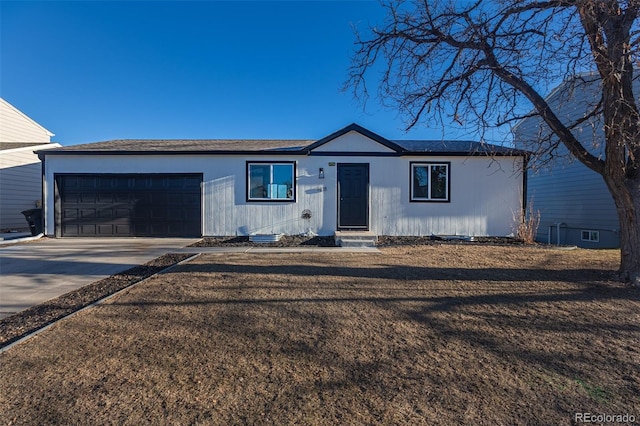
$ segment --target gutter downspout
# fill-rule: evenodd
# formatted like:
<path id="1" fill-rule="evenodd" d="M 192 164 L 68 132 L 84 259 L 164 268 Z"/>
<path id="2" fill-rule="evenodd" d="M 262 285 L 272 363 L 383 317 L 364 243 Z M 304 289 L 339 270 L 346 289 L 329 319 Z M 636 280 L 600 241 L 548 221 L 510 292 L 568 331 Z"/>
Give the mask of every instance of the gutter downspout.
<path id="1" fill-rule="evenodd" d="M 47 231 L 46 227 L 47 223 L 46 218 L 46 205 L 45 198 L 46 183 L 45 160 L 46 156 L 42 153 L 39 150 L 34 153 L 37 154 L 39 159 L 41 162 L 41 198 L 40 203 L 41 201 L 42 217 L 42 223 L 43 235 L 45 236 L 47 235 Z"/>
<path id="2" fill-rule="evenodd" d="M 556 245 L 560 245 L 560 226 L 564 225 L 565 224 L 561 222 L 557 222 L 559 223 L 556 223 L 556 232 L 558 239 L 558 244 Z"/>
<path id="3" fill-rule="evenodd" d="M 560 227 L 563 225 L 565 225 L 565 223 L 559 222 L 557 224 L 556 222 L 557 232 L 557 246 L 560 246 Z"/>
<path id="4" fill-rule="evenodd" d="M 525 154 L 523 157 L 523 188 L 522 192 L 523 196 L 522 205 L 522 217 L 526 219 L 527 203 L 528 194 L 527 189 L 528 183 L 529 155 Z"/>
<path id="5" fill-rule="evenodd" d="M 552 245 L 552 231 L 554 226 L 556 227 L 557 239 L 556 237 L 557 242 L 557 246 L 561 246 L 561 241 L 560 234 L 561 226 L 566 224 L 562 222 L 558 222 L 551 225 L 549 225 L 548 230 L 548 238 L 547 236 L 548 245 Z"/>

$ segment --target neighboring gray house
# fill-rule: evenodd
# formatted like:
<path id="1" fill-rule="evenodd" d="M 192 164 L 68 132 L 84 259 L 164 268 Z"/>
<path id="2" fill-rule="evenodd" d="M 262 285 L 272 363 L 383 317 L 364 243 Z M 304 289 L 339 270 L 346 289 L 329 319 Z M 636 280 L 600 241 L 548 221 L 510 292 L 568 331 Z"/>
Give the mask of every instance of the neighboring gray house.
<path id="1" fill-rule="evenodd" d="M 512 233 L 513 215 L 521 206 L 524 180 L 521 170 L 526 157 L 522 151 L 467 141 L 391 141 L 357 125 L 353 124 L 319 140 L 118 140 L 51 149 L 39 153 L 44 162 L 46 184 L 44 198 L 45 234 L 51 236 L 225 236 L 268 234 L 300 234 L 329 236 L 340 230 L 366 231 L 376 235 L 417 235 L 505 236 Z"/>
<path id="2" fill-rule="evenodd" d="M 619 248 L 619 222 L 614 202 L 602 177 L 582 164 L 577 159 L 571 158 L 566 148 L 561 144 L 553 156 L 546 154 L 542 156 L 542 162 L 528 172 L 527 183 L 527 193 L 534 209 L 540 211 L 541 217 L 536 240 L 541 242 L 574 245 L 585 248 Z M 567 81 L 552 91 L 546 99 L 566 125 L 581 119 L 599 102 L 601 94 L 599 80 L 594 75 L 583 75 Z M 523 119 L 514 130 L 514 140 L 517 147 L 536 152 L 536 145 L 541 142 L 545 150 L 558 141 L 555 137 L 550 137 L 550 131 L 538 116 Z M 604 156 L 604 135 L 601 117 L 587 119 L 575 129 L 574 133 L 582 144 L 596 156 Z"/>
<path id="3" fill-rule="evenodd" d="M 49 143 L 53 134 L 0 97 L 0 231 L 26 229 L 28 225 L 21 211 L 32 208 L 41 203 L 42 195 L 42 170 L 40 160 L 33 150 L 42 150 L 59 147 L 58 143 Z"/>

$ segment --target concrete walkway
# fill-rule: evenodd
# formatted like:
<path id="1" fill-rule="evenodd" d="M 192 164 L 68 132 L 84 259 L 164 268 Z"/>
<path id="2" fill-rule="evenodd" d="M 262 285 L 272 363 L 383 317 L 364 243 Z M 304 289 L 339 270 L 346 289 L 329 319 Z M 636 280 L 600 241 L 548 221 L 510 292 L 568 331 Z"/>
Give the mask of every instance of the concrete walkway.
<path id="1" fill-rule="evenodd" d="M 317 247 L 313 246 L 305 247 L 255 247 L 240 246 L 238 247 L 186 247 L 172 251 L 172 253 L 187 253 L 191 254 L 208 253 L 290 253 L 325 252 L 344 253 L 348 252 L 371 253 L 381 253 L 376 247 Z"/>
<path id="2" fill-rule="evenodd" d="M 29 232 L 9 232 L 7 233 L 0 233 L 0 245 L 9 244 L 14 244 L 18 242 L 30 241 L 33 240 L 38 239 L 43 236 L 41 234 L 35 237 Z"/>

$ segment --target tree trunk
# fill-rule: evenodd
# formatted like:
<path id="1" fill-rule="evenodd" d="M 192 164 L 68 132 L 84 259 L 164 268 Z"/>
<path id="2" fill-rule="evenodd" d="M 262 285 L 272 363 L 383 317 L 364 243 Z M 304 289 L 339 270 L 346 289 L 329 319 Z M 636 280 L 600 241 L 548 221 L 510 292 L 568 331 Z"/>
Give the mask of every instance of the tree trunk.
<path id="1" fill-rule="evenodd" d="M 621 255 L 620 268 L 618 272 L 619 278 L 633 286 L 640 287 L 640 178 L 630 179 L 626 178 L 624 182 L 614 182 L 615 178 L 604 176 L 607 184 L 614 199 L 618 215 L 620 227 L 620 243 Z"/>

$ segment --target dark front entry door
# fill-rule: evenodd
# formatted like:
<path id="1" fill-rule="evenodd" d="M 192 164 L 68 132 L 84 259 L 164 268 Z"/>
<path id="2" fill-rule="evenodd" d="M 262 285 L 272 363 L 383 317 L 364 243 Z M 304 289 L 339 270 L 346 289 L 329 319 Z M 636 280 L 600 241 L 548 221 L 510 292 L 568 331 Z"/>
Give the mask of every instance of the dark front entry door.
<path id="1" fill-rule="evenodd" d="M 369 199 L 369 164 L 338 164 L 338 229 L 368 229 Z"/>

